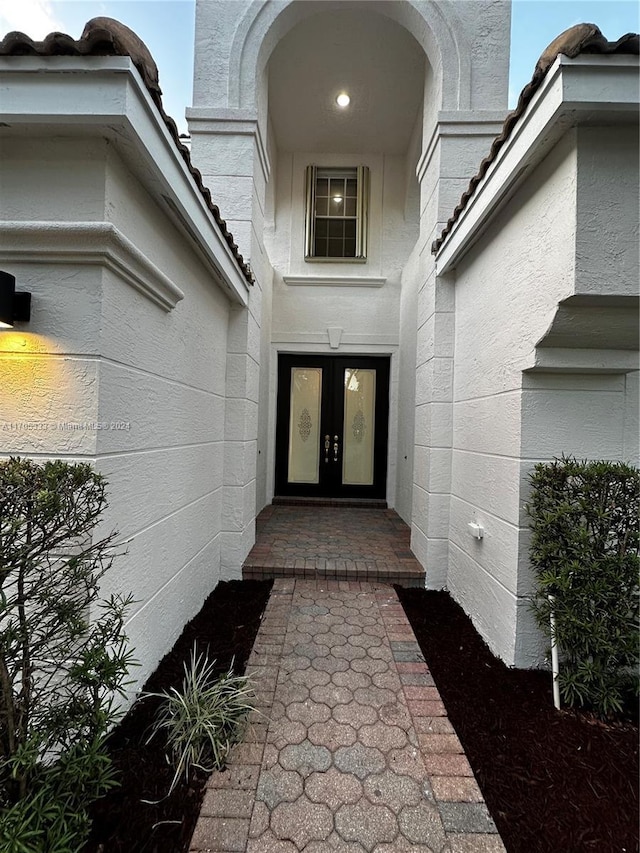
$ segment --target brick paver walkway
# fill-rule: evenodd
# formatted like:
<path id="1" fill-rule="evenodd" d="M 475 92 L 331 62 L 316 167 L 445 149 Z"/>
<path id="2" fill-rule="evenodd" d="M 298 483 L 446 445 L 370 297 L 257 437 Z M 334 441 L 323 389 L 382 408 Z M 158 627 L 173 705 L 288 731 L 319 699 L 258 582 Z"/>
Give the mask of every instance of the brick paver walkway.
<path id="1" fill-rule="evenodd" d="M 273 506 L 269 505 L 259 515 L 257 521 L 256 542 L 243 566 L 243 578 L 250 579 L 289 576 L 312 579 L 352 580 L 398 584 L 405 586 L 424 586 L 425 572 L 410 549 L 410 530 L 394 510 L 328 506 Z"/>
<path id="2" fill-rule="evenodd" d="M 251 853 L 404 853 L 409 850 L 418 853 L 497 853 L 505 851 L 393 587 L 370 583 L 276 579 L 247 670 L 256 679 L 259 713 L 254 714 L 245 741 L 233 749 L 228 769 L 210 777 L 191 851 Z"/>

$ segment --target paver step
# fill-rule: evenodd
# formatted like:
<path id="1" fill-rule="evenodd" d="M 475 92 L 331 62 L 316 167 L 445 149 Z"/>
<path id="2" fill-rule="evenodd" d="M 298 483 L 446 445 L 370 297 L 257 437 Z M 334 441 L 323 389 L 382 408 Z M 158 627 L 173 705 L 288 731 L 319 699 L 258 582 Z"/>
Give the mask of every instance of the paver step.
<path id="1" fill-rule="evenodd" d="M 274 502 L 258 515 L 256 542 L 245 562 L 242 571 L 243 579 L 262 579 L 288 577 L 301 579 L 396 584 L 403 586 L 425 586 L 425 571 L 410 549 L 410 529 L 395 511 L 383 507 L 335 505 L 321 504 L 317 502 L 278 504 Z"/>
<path id="2" fill-rule="evenodd" d="M 276 561 L 265 561 L 276 563 L 272 565 L 266 565 L 259 562 L 254 564 L 248 559 L 243 566 L 242 577 L 246 580 L 260 580 L 285 577 L 310 580 L 365 581 L 376 583 L 396 584 L 408 587 L 423 587 L 425 582 L 425 570 L 411 566 L 405 567 L 401 565 L 352 567 L 336 565 L 351 562 L 343 560 L 295 560 L 304 564 L 290 566 L 278 565 Z M 328 565 L 322 566 L 322 561 Z"/>
<path id="3" fill-rule="evenodd" d="M 272 505 L 277 506 L 307 506 L 330 507 L 341 507 L 373 509 L 387 509 L 388 505 L 385 500 L 371 499 L 341 498 L 323 498 L 284 496 L 275 496 L 272 501 Z"/>

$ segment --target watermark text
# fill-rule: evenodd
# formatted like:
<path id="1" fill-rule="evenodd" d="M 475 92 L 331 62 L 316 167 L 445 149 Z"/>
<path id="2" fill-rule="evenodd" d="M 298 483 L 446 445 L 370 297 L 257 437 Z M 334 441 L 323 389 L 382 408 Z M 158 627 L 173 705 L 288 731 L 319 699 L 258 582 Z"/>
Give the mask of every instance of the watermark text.
<path id="1" fill-rule="evenodd" d="M 9 421 L 0 423 L 0 431 L 9 432 L 46 432 L 65 431 L 69 432 L 82 431 L 102 431 L 115 430 L 130 431 L 130 421 L 87 421 L 69 422 L 61 421 L 57 422 L 45 421 Z"/>

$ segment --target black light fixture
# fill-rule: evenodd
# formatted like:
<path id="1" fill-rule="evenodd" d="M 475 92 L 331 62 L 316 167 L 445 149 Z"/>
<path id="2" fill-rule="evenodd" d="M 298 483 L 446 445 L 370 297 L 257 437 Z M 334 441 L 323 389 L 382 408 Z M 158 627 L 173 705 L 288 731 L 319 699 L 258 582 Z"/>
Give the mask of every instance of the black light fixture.
<path id="1" fill-rule="evenodd" d="M 15 277 L 9 273 L 0 270 L 0 329 L 13 328 L 15 322 L 28 322 L 30 318 L 31 293 L 27 292 L 15 292 Z"/>

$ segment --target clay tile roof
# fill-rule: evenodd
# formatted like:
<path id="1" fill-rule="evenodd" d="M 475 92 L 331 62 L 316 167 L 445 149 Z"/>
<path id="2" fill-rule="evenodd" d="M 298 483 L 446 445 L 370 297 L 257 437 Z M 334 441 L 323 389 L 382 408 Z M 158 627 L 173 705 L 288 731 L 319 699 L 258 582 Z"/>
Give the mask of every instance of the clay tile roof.
<path id="1" fill-rule="evenodd" d="M 252 285 L 255 281 L 251 269 L 240 253 L 231 233 L 228 229 L 217 205 L 213 203 L 209 189 L 205 186 L 200 171 L 192 165 L 189 149 L 181 142 L 175 121 L 164 111 L 157 67 L 150 52 L 142 40 L 129 28 L 115 19 L 104 17 L 95 17 L 86 24 L 80 39 L 75 40 L 67 34 L 55 32 L 51 33 L 42 41 L 34 41 L 22 32 L 9 32 L 0 43 L 0 56 L 32 55 L 37 56 L 129 56 L 136 67 L 196 184 L 233 254 L 247 282 Z"/>
<path id="2" fill-rule="evenodd" d="M 547 72 L 559 54 L 574 58 L 582 53 L 603 54 L 629 54 L 636 55 L 640 54 L 639 35 L 631 32 L 614 42 L 609 42 L 595 24 L 585 23 L 573 26 L 556 37 L 540 56 L 531 80 L 524 88 L 520 94 L 517 106 L 506 118 L 501 132 L 493 141 L 489 153 L 482 161 L 478 171 L 472 179 L 438 238 L 432 244 L 431 251 L 435 256 L 473 195 L 478 185 L 484 177 L 490 165 L 495 159 L 542 82 Z"/>

